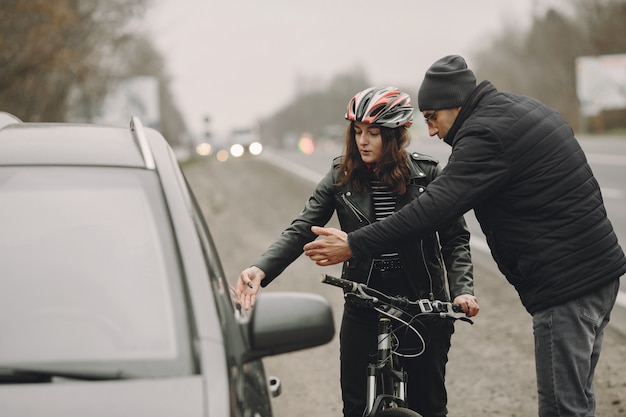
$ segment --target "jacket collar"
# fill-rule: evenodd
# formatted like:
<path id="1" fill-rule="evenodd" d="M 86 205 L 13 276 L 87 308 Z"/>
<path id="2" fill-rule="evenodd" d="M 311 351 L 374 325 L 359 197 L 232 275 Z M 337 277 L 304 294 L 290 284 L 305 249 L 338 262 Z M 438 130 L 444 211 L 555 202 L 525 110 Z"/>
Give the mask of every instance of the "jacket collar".
<path id="1" fill-rule="evenodd" d="M 421 168 L 418 164 L 414 163 L 413 159 L 417 159 L 421 156 L 417 153 L 415 152 L 408 154 L 408 163 L 410 171 L 410 178 L 408 179 L 413 180 L 419 178 L 425 178 L 426 174 Z"/>
<path id="2" fill-rule="evenodd" d="M 490 82 L 485 80 L 477 86 L 463 104 L 461 110 L 456 118 L 454 123 L 443 140 L 452 147 L 454 143 L 456 134 L 463 124 L 486 94 L 493 91 L 497 91 L 495 87 Z"/>

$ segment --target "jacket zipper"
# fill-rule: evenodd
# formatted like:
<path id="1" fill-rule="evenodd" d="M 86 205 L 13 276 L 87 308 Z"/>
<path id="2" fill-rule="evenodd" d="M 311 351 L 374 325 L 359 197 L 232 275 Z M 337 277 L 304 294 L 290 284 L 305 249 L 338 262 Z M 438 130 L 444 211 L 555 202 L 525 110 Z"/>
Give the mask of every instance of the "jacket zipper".
<path id="1" fill-rule="evenodd" d="M 349 200 L 347 194 L 342 194 L 341 197 L 344 202 L 353 213 L 360 223 L 361 223 L 365 220 L 369 223 L 371 223 L 359 208 L 353 203 Z"/>
<path id="2" fill-rule="evenodd" d="M 341 197 L 346 206 L 351 210 L 359 222 L 359 223 L 363 223 L 363 221 L 367 221 L 368 224 L 371 224 L 371 222 L 363 212 L 351 201 L 350 201 L 348 197 L 351 193 L 349 192 L 341 194 Z M 367 286 L 369 285 L 373 268 L 373 258 L 370 263 L 369 270 L 365 281 Z"/>
<path id="3" fill-rule="evenodd" d="M 423 263 L 429 280 L 429 297 L 431 301 L 435 301 L 433 290 L 433 279 L 426 258 L 424 247 L 424 239 L 420 239 L 420 248 L 422 260 Z"/>

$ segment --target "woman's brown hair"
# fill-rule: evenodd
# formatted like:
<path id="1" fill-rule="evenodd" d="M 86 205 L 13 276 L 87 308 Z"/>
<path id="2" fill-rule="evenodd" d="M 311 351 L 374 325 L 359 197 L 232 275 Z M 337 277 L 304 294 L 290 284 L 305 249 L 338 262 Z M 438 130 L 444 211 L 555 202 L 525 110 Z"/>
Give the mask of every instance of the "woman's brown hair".
<path id="1" fill-rule="evenodd" d="M 408 156 L 405 148 L 410 144 L 410 133 L 405 127 L 389 128 L 380 126 L 380 130 L 382 138 L 382 155 L 373 172 L 377 179 L 390 188 L 395 195 L 402 195 L 406 192 L 406 188 L 410 175 L 410 170 L 408 164 Z M 356 144 L 354 126 L 354 121 L 347 126 L 345 138 L 345 156 L 341 165 L 341 170 L 345 174 L 338 183 L 339 186 L 350 184 L 356 191 L 360 191 L 368 184 L 372 171 L 363 161 Z"/>

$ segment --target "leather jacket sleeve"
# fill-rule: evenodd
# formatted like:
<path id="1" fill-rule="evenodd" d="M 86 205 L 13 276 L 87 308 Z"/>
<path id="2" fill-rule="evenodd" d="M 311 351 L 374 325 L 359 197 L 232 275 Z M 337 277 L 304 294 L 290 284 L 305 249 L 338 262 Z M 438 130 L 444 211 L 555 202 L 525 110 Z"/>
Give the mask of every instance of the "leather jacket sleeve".
<path id="1" fill-rule="evenodd" d="M 473 277 L 473 267 L 471 259 L 470 244 L 470 233 L 463 217 L 459 217 L 448 226 L 439 230 L 439 235 L 442 255 L 446 269 L 451 299 L 463 294 L 474 294 Z"/>
<path id="2" fill-rule="evenodd" d="M 302 211 L 281 234 L 253 264 L 257 266 L 265 272 L 266 276 L 261 284 L 264 288 L 303 253 L 303 246 L 317 237 L 311 230 L 311 226 L 317 226 L 326 225 L 333 215 L 335 208 L 332 173 L 332 168 L 317 185 L 313 193 L 309 198 Z"/>

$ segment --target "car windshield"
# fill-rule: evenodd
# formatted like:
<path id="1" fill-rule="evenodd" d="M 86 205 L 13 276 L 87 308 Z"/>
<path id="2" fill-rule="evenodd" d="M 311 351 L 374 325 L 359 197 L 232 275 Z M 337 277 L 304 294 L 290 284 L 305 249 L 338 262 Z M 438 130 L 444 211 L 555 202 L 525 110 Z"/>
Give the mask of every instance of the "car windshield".
<path id="1" fill-rule="evenodd" d="M 156 173 L 150 171 L 127 168 L 69 167 L 1 167 L 0 172 L 0 328 L 0 365 L 23 364 L 81 364 L 85 367 L 131 373 L 180 373 L 180 367 L 189 367 L 189 347 L 180 275 L 170 224 Z M 149 367 L 151 361 L 159 366 Z"/>

